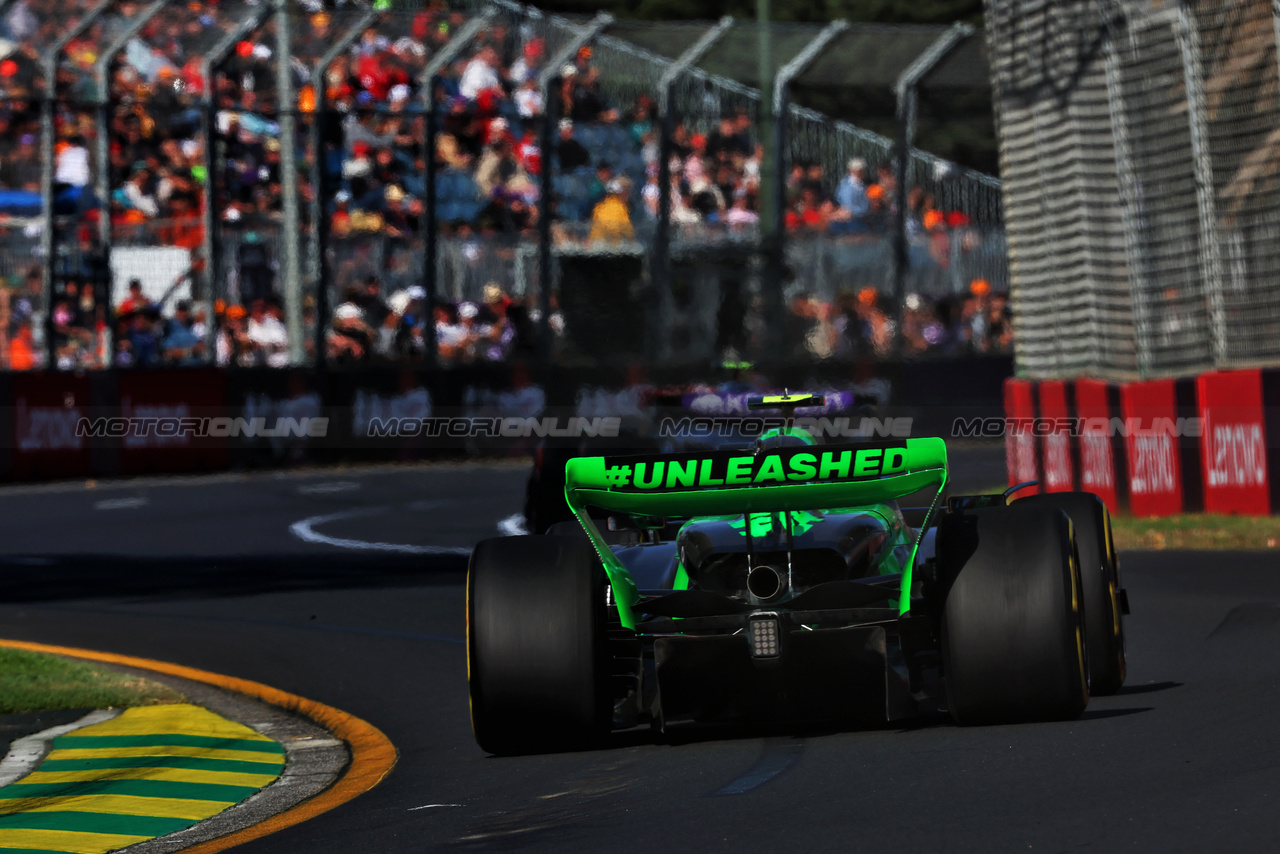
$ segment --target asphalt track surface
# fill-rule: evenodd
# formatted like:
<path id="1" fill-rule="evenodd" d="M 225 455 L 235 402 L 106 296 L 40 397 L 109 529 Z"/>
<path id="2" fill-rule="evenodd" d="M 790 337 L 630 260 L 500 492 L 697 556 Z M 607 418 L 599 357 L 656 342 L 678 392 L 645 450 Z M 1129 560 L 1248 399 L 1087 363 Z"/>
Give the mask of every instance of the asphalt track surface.
<path id="1" fill-rule="evenodd" d="M 259 681 L 350 711 L 381 728 L 400 750 L 398 766 L 379 787 L 332 812 L 235 850 L 278 854 L 451 851 L 1077 851 L 1260 851 L 1277 849 L 1280 782 L 1280 569 L 1273 555 L 1128 553 L 1122 556 L 1122 579 L 1130 591 L 1129 682 L 1118 696 L 1094 699 L 1080 721 L 963 730 L 940 718 L 867 731 L 778 732 L 684 729 L 659 740 L 646 731 L 622 735 L 610 750 L 502 759 L 486 757 L 472 742 L 467 715 L 463 634 L 463 555 L 436 549 L 466 549 L 520 509 L 524 468 L 508 464 L 370 469 L 0 490 L 5 539 L 0 568 L 0 636 L 156 658 Z M 961 485 L 986 486 L 1000 479 L 999 451 L 973 450 L 953 454 Z"/>

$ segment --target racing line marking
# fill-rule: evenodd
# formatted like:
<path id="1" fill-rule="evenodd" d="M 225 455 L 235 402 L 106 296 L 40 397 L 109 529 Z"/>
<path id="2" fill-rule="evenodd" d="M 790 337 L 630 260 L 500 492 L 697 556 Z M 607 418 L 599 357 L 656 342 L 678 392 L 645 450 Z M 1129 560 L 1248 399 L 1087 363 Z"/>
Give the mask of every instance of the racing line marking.
<path id="1" fill-rule="evenodd" d="M 787 770 L 797 762 L 803 753 L 804 745 L 803 739 L 779 738 L 769 738 L 765 740 L 761 756 L 756 763 L 747 773 L 712 793 L 713 796 L 719 796 L 743 794 L 763 785 Z"/>
<path id="2" fill-rule="evenodd" d="M 438 555 L 471 555 L 472 548 L 386 543 L 331 537 L 315 532 L 314 527 L 343 520 L 378 515 L 386 512 L 389 508 L 384 506 L 355 509 L 311 517 L 292 524 L 289 529 L 293 535 L 306 542 L 325 544 L 341 548 L 409 554 Z"/>

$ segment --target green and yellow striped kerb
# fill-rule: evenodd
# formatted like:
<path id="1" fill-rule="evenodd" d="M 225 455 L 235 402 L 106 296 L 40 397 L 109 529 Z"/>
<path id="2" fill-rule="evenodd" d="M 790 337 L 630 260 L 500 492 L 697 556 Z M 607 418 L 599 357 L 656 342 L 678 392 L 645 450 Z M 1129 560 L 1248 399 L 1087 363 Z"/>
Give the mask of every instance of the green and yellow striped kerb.
<path id="1" fill-rule="evenodd" d="M 132 708 L 113 719 L 54 739 L 51 752 L 31 775 L 0 789 L 0 854 L 51 854 L 98 854 L 181 830 L 239 803 L 278 778 L 283 771 L 285 755 L 281 744 L 198 706 L 181 704 Z"/>

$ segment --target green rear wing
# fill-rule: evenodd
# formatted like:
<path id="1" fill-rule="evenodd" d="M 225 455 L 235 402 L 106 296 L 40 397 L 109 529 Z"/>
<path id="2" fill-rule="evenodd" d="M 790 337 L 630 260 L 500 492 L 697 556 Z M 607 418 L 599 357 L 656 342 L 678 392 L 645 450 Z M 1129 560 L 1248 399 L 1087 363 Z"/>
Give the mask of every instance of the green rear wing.
<path id="1" fill-rule="evenodd" d="M 574 458 L 566 466 L 566 500 L 602 558 L 624 626 L 634 627 L 633 607 L 640 599 L 633 579 L 608 547 L 585 511 L 588 506 L 641 516 L 682 518 L 746 513 L 855 507 L 890 501 L 933 487 L 940 495 L 948 477 L 945 442 L 937 437 L 876 444 L 812 446 L 683 454 Z M 909 607 L 910 569 L 915 560 L 914 547 L 899 605 L 903 612 Z"/>

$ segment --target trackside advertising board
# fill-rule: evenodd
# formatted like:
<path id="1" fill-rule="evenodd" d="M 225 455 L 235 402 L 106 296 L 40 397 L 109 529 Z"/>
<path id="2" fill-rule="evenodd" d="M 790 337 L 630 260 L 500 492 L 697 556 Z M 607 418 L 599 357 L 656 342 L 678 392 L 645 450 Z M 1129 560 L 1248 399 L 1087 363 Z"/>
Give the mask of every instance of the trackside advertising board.
<path id="1" fill-rule="evenodd" d="M 1038 385 L 1039 405 L 1039 416 L 1046 425 L 1052 425 L 1050 430 L 1042 436 L 1041 444 L 1043 461 L 1043 486 L 1047 492 L 1071 491 L 1074 487 L 1074 478 L 1070 430 L 1067 421 L 1069 414 L 1066 383 L 1058 380 L 1043 381 Z"/>
<path id="2" fill-rule="evenodd" d="M 91 441 L 76 430 L 80 420 L 93 413 L 90 381 L 87 375 L 63 372 L 14 373 L 11 380 L 14 453 L 12 472 L 16 479 L 81 477 L 89 475 L 93 467 Z"/>
<path id="3" fill-rule="evenodd" d="M 1036 438 L 1033 428 L 1019 429 L 1017 424 L 1031 425 L 1035 417 L 1034 395 L 1034 382 L 1010 378 L 1004 383 L 1004 399 L 1007 429 L 1005 435 L 1006 463 L 1010 487 L 1026 481 L 1040 480 L 1036 455 Z M 1020 491 L 1022 497 L 1040 492 L 1040 487 L 1029 487 Z"/>
<path id="4" fill-rule="evenodd" d="M 1121 413 L 1126 425 L 1126 452 L 1130 511 L 1137 516 L 1162 516 L 1183 512 L 1184 502 L 1177 430 L 1177 408 L 1175 384 L 1173 380 L 1154 380 L 1127 384 L 1121 387 Z"/>
<path id="5" fill-rule="evenodd" d="M 214 429 L 211 434 L 207 419 L 225 416 L 224 383 L 221 372 L 209 367 L 175 372 L 122 372 L 118 374 L 117 389 L 119 404 L 118 417 L 96 425 L 99 430 L 105 426 L 118 442 L 121 470 L 125 473 L 215 471 L 228 467 L 227 441 Z M 124 422 L 129 429 L 112 431 L 117 422 Z"/>
<path id="6" fill-rule="evenodd" d="M 1119 497 L 1117 469 L 1113 440 L 1108 426 L 1112 415 L 1109 401 L 1110 385 L 1104 381 L 1088 379 L 1074 381 L 1075 413 L 1081 425 L 1077 438 L 1081 490 L 1098 494 L 1113 514 L 1119 511 Z"/>
<path id="7" fill-rule="evenodd" d="M 1202 425 L 1200 441 L 1204 482 L 1204 504 L 1206 512 L 1251 515 L 1267 515 L 1271 512 L 1261 371 L 1256 370 L 1205 373 L 1197 378 L 1197 399 Z"/>

